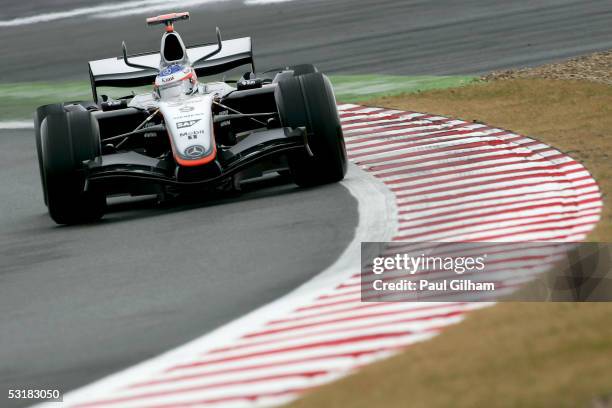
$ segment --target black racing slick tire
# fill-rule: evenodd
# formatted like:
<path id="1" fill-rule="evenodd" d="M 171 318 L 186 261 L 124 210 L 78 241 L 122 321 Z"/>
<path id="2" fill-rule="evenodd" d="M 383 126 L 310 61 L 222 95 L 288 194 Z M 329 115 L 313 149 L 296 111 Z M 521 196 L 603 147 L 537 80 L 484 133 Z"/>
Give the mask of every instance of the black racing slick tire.
<path id="1" fill-rule="evenodd" d="M 34 114 L 34 119 L 35 141 L 38 161 L 43 197 L 45 205 L 47 205 L 47 201 L 46 184 L 44 176 L 42 159 L 41 138 L 40 126 L 43 121 L 49 114 L 56 113 L 63 113 L 64 111 L 63 104 L 48 104 L 37 108 Z"/>
<path id="2" fill-rule="evenodd" d="M 306 151 L 293 154 L 288 157 L 289 166 L 294 180 L 297 185 L 305 187 L 340 181 L 344 178 L 347 170 L 347 157 L 343 135 L 339 117 L 331 84 L 328 78 L 322 74 L 317 72 L 291 77 L 286 77 L 279 81 L 276 91 L 276 97 L 281 123 L 284 127 L 305 127 L 308 134 L 308 144 L 313 156 Z"/>
<path id="3" fill-rule="evenodd" d="M 79 110 L 86 110 L 88 107 L 95 106 L 94 102 L 82 101 L 71 102 L 67 110 L 66 104 L 62 103 L 49 104 L 38 107 L 34 113 L 34 122 L 35 140 L 40 176 L 44 202 L 46 206 L 47 204 L 46 182 L 44 177 L 42 161 L 41 140 L 41 136 L 40 127 L 43 121 L 49 114 L 56 113 L 62 113 L 68 110 Z"/>
<path id="4" fill-rule="evenodd" d="M 101 218 L 104 212 L 106 198 L 101 192 L 85 191 L 85 167 L 84 162 L 95 159 L 100 153 L 100 139 L 97 121 L 87 110 L 70 112 L 50 113 L 42 122 L 40 128 L 43 175 L 45 180 L 47 205 L 50 216 L 57 224 L 75 224 L 95 221 Z"/>

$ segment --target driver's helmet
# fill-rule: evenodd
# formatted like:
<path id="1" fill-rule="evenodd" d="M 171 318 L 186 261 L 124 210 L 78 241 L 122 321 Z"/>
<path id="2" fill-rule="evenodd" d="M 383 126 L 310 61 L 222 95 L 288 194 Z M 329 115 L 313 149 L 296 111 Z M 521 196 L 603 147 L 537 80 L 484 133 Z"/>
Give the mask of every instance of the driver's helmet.
<path id="1" fill-rule="evenodd" d="M 195 71 L 192 67 L 180 65 L 181 64 L 173 64 L 162 69 L 155 80 L 154 89 L 157 96 L 161 99 L 168 99 L 191 94 L 197 90 L 197 79 Z"/>

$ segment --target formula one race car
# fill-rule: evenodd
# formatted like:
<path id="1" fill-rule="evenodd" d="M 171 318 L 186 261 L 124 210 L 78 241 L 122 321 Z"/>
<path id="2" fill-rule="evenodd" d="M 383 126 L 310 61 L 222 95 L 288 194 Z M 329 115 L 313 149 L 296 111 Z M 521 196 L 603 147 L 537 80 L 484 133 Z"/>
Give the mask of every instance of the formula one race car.
<path id="1" fill-rule="evenodd" d="M 189 14 L 185 12 L 163 15 L 147 19 L 149 25 L 165 24 L 160 52 L 129 55 L 123 42 L 123 56 L 88 62 L 94 102 L 72 102 L 40 106 L 34 114 L 37 150 L 44 196 L 51 218 L 60 225 L 95 221 L 105 213 L 107 196 L 156 194 L 161 198 L 210 187 L 217 189 L 239 189 L 242 180 L 259 177 L 268 172 L 288 172 L 300 187 L 340 181 L 346 173 L 347 159 L 342 132 L 330 80 L 313 66 L 307 64 L 271 70 L 256 75 L 251 46 L 251 39 L 247 37 L 223 41 L 217 27 L 217 43 L 186 47 L 173 25 L 176 21 L 189 19 Z M 136 87 L 154 83 L 152 92 L 114 99 L 97 93 L 100 86 Z M 244 65 L 250 65 L 250 71 L 235 81 L 200 83 L 198 77 L 217 75 Z"/>

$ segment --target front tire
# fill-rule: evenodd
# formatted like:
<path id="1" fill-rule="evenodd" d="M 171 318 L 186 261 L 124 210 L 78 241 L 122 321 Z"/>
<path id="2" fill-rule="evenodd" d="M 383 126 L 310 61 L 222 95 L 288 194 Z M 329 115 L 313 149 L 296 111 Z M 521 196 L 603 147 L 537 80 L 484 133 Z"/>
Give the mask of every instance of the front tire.
<path id="1" fill-rule="evenodd" d="M 295 182 L 300 186 L 311 186 L 340 181 L 344 178 L 347 170 L 347 157 L 343 134 L 331 84 L 328 78 L 322 74 L 317 72 L 291 77 L 286 77 L 279 81 L 276 94 L 281 122 L 283 126 L 295 128 L 305 126 L 308 133 L 308 141 L 313 157 L 304 152 L 296 153 L 288 157 L 289 166 Z"/>
<path id="2" fill-rule="evenodd" d="M 40 133 L 43 175 L 46 189 L 46 200 L 50 216 L 57 224 L 75 224 L 95 221 L 102 217 L 105 207 L 105 196 L 100 192 L 85 191 L 85 170 L 84 161 L 95 159 L 100 153 L 100 139 L 97 121 L 88 111 L 74 111 L 48 114 L 41 124 Z"/>
<path id="3" fill-rule="evenodd" d="M 46 184 L 43 167 L 41 141 L 41 136 L 40 127 L 43 121 L 49 114 L 56 113 L 63 113 L 64 109 L 63 104 L 48 104 L 37 108 L 34 114 L 34 119 L 35 139 L 37 154 L 40 175 L 43 197 L 45 205 L 47 205 L 47 197 Z"/>

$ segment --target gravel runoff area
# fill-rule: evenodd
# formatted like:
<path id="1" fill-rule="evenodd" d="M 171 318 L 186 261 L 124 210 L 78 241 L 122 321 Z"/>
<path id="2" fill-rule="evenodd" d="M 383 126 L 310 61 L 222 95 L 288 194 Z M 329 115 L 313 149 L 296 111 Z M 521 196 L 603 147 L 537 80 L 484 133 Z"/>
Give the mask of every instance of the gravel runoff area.
<path id="1" fill-rule="evenodd" d="M 482 77 L 483 80 L 501 80 L 523 78 L 538 78 L 568 80 L 585 80 L 612 85 L 612 50 L 610 50 L 577 57 L 561 62 L 543 65 L 531 68 L 524 68 L 495 71 Z"/>

